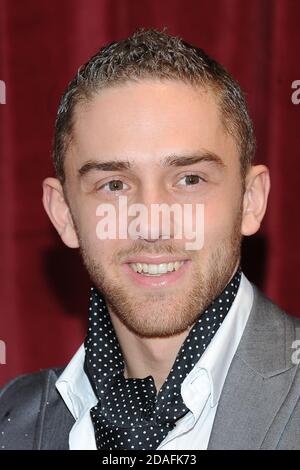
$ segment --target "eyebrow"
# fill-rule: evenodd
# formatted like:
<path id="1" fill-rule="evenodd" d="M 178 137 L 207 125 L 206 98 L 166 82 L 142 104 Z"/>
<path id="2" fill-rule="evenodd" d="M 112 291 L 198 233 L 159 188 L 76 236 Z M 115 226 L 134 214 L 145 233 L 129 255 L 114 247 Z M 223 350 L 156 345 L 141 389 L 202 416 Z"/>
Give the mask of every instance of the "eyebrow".
<path id="1" fill-rule="evenodd" d="M 92 171 L 114 171 L 127 170 L 131 168 L 132 166 L 129 161 L 110 160 L 110 161 L 101 162 L 90 160 L 82 166 L 78 171 L 79 175 L 83 176 Z"/>
<path id="2" fill-rule="evenodd" d="M 202 162 L 206 162 L 213 163 L 220 167 L 225 167 L 225 165 L 221 158 L 216 154 L 212 152 L 204 152 L 199 154 L 187 156 L 171 155 L 166 157 L 160 161 L 161 166 L 165 168 L 170 166 L 179 167 L 189 166 L 198 163 Z M 92 171 L 117 171 L 128 170 L 132 169 L 134 165 L 128 160 L 110 160 L 102 162 L 92 160 L 88 160 L 78 171 L 78 172 L 81 177 L 87 174 Z"/>
<path id="3" fill-rule="evenodd" d="M 167 157 L 160 162 L 163 167 L 173 166 L 177 167 L 186 166 L 192 165 L 201 162 L 207 162 L 216 164 L 221 167 L 225 167 L 223 160 L 216 154 L 212 152 L 205 152 L 194 155 L 188 156 L 180 156 L 172 155 Z"/>

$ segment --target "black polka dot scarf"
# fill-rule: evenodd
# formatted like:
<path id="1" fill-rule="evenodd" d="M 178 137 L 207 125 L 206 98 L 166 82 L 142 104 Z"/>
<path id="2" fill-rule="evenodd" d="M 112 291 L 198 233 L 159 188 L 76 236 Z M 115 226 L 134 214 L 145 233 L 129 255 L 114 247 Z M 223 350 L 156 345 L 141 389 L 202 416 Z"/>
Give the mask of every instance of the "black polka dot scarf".
<path id="1" fill-rule="evenodd" d="M 196 364 L 221 324 L 230 308 L 237 293 L 241 277 L 240 267 L 230 282 L 222 292 L 199 317 L 183 344 L 178 354 L 171 370 L 161 389 L 157 392 L 153 377 L 149 376 L 142 379 L 124 378 L 124 365 L 122 353 L 104 300 L 95 288 L 91 289 L 89 312 L 89 325 L 88 332 L 85 342 L 85 371 L 99 400 L 90 412 L 94 428 L 97 448 L 105 450 L 117 450 L 138 449 L 147 450 L 156 449 L 166 436 L 174 427 L 177 420 L 185 415 L 188 411 L 181 397 L 181 384 Z"/>

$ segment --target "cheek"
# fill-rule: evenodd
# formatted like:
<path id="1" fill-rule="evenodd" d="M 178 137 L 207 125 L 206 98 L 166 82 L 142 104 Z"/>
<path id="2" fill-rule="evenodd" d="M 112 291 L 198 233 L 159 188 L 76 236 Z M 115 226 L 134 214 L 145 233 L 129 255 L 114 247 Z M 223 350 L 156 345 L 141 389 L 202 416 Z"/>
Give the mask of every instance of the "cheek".
<path id="1" fill-rule="evenodd" d="M 212 249 L 217 245 L 219 245 L 227 241 L 231 237 L 233 232 L 236 228 L 237 220 L 239 219 L 240 207 L 238 201 L 238 197 L 234 201 L 223 199 L 223 201 L 218 201 L 212 204 L 207 204 L 204 210 L 205 215 L 204 218 L 204 247 L 211 247 Z"/>
<path id="2" fill-rule="evenodd" d="M 83 213 L 82 213 L 80 217 L 80 233 L 81 237 L 84 242 L 88 242 L 89 245 L 95 245 L 99 243 L 100 241 L 97 236 L 97 227 L 98 219 L 97 219 L 95 211 L 91 211 Z"/>

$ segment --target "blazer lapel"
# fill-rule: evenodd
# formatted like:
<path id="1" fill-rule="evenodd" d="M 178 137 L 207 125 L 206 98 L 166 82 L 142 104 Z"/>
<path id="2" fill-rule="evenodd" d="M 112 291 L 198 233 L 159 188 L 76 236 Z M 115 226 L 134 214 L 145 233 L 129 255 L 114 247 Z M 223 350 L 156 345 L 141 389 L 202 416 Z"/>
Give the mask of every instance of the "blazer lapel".
<path id="1" fill-rule="evenodd" d="M 34 449 L 43 450 L 65 450 L 69 449 L 69 433 L 75 421 L 56 388 L 55 383 L 59 375 L 56 370 L 50 369 L 48 374 L 46 386 L 44 389 L 41 404 L 39 418 L 37 423 L 35 436 Z"/>
<path id="2" fill-rule="evenodd" d="M 248 449 L 275 448 L 286 422 L 276 422 L 276 416 L 288 394 L 294 379 L 296 367 L 291 360 L 292 351 L 291 347 L 295 337 L 295 329 L 292 318 L 288 316 L 268 300 L 253 285 L 254 293 L 254 299 L 252 309 L 243 335 L 229 370 L 219 402 L 213 427 L 209 442 L 208 449 Z M 290 400 L 290 411 L 294 405 L 293 400 Z"/>

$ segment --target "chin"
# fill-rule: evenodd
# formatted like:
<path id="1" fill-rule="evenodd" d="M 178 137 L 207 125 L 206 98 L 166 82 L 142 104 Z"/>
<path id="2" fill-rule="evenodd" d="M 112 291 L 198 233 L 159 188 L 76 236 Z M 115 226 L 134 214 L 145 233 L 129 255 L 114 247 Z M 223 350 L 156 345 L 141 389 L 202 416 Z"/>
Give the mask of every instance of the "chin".
<path id="1" fill-rule="evenodd" d="M 192 312 L 188 309 L 186 310 L 179 306 L 175 305 L 171 308 L 170 303 L 166 307 L 158 301 L 156 305 L 144 303 L 138 308 L 130 308 L 127 304 L 126 315 L 124 315 L 124 310 L 115 309 L 114 312 L 123 324 L 127 328 L 135 334 L 141 337 L 151 338 L 158 337 L 168 337 L 181 334 L 189 330 L 192 325 L 196 322 L 199 315 L 198 309 Z"/>

